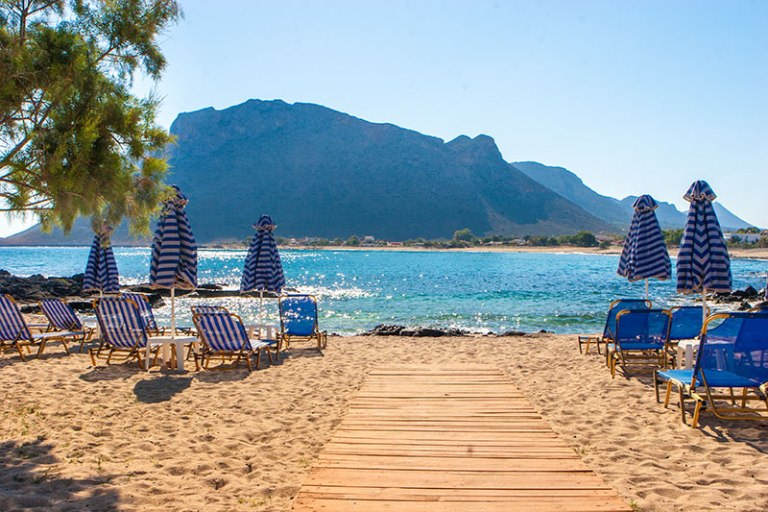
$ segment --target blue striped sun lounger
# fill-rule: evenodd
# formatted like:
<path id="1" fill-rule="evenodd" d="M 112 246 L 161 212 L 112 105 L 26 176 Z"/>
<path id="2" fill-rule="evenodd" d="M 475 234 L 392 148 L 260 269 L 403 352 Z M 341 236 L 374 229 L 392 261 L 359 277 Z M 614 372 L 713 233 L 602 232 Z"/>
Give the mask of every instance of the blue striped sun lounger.
<path id="1" fill-rule="evenodd" d="M 208 369 L 211 359 L 215 356 L 221 356 L 223 362 L 234 359 L 235 365 L 244 360 L 250 372 L 252 370 L 251 357 L 256 355 L 256 370 L 260 365 L 262 351 L 266 351 L 269 358 L 273 361 L 270 349 L 279 354 L 280 345 L 279 341 L 259 340 L 250 340 L 240 316 L 224 311 L 217 312 L 197 313 L 193 318 L 202 347 L 199 353 L 195 353 L 195 364 L 199 371 L 201 362 L 203 368 Z"/>
<path id="2" fill-rule="evenodd" d="M 33 345 L 38 347 L 37 356 L 41 355 L 44 351 L 47 344 L 51 342 L 61 342 L 67 354 L 69 354 L 67 342 L 77 340 L 81 334 L 65 329 L 33 334 L 25 320 L 16 302 L 11 295 L 0 295 L 0 351 L 12 347 L 17 350 L 22 361 L 26 361 L 23 348 L 26 348 L 29 354 Z"/>
<path id="3" fill-rule="evenodd" d="M 48 331 L 70 331 L 79 338 L 80 344 L 80 352 L 82 352 L 85 342 L 91 339 L 95 330 L 93 327 L 85 326 L 81 321 L 71 306 L 61 299 L 45 299 L 39 302 L 41 310 L 49 322 Z"/>
<path id="4" fill-rule="evenodd" d="M 141 353 L 146 349 L 148 341 L 148 335 L 137 304 L 133 300 L 120 297 L 105 297 L 94 301 L 94 307 L 101 332 L 102 340 L 105 346 L 110 349 L 105 363 L 110 365 L 110 360 L 115 353 L 125 353 L 125 361 L 136 359 L 140 368 L 147 369 L 142 363 Z M 89 351 L 94 367 L 101 351 L 101 347 L 97 350 L 92 348 Z"/>

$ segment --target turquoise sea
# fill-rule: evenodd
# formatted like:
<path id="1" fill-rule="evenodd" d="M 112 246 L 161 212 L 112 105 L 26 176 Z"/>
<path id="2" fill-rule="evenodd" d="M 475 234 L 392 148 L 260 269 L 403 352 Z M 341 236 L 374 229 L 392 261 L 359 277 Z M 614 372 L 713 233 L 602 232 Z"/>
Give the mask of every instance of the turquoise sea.
<path id="1" fill-rule="evenodd" d="M 320 303 L 322 329 L 343 334 L 357 333 L 381 323 L 465 328 L 472 331 L 537 330 L 544 329 L 560 333 L 596 331 L 602 324 L 606 305 L 616 297 L 643 296 L 643 283 L 629 283 L 615 274 L 618 255 L 548 253 L 521 253 L 283 250 L 281 254 L 288 286 L 317 296 Z M 0 267 L 18 275 L 68 276 L 83 271 L 89 248 L 0 247 Z M 199 251 L 199 283 L 218 283 L 228 288 L 238 287 L 246 250 L 203 249 Z M 150 254 L 149 248 L 114 248 L 122 284 L 147 283 Z M 750 285 L 758 289 L 764 288 L 768 261 L 738 259 L 733 261 L 734 285 L 740 289 Z M 662 306 L 692 302 L 694 298 L 675 295 L 673 279 L 667 282 L 651 281 L 651 300 Z M 249 321 L 258 317 L 258 298 L 203 299 L 223 304 Z M 182 322 L 189 322 L 189 304 L 200 299 L 181 298 L 179 310 Z M 275 319 L 276 309 L 274 301 L 265 300 L 265 315 Z M 165 306 L 156 312 L 161 320 L 167 318 L 171 309 Z"/>

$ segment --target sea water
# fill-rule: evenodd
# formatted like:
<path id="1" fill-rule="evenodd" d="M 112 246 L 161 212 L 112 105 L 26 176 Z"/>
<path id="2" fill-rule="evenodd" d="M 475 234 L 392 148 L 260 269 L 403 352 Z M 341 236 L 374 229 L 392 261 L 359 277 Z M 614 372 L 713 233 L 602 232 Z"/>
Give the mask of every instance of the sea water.
<path id="1" fill-rule="evenodd" d="M 516 330 L 529 332 L 543 329 L 560 333 L 592 332 L 601 328 L 608 303 L 617 297 L 640 297 L 644 295 L 643 282 L 630 283 L 616 274 L 618 255 L 555 253 L 485 253 L 481 252 L 282 250 L 281 255 L 288 287 L 317 296 L 320 304 L 321 329 L 343 334 L 359 333 L 381 323 L 460 328 L 479 332 Z M 89 248 L 0 247 L 0 267 L 17 275 L 71 276 L 84 270 Z M 198 283 L 215 283 L 231 289 L 238 288 L 246 250 L 200 249 Z M 225 305 L 248 321 L 277 320 L 275 300 L 265 299 L 261 308 L 257 298 L 198 299 L 185 297 L 177 300 L 179 323 L 190 323 L 189 305 L 202 301 Z M 146 283 L 148 279 L 150 248 L 115 248 L 114 250 L 122 285 Z M 732 265 L 735 288 L 764 287 L 768 261 L 734 259 Z M 695 302 L 696 297 L 676 295 L 674 275 L 672 281 L 650 281 L 650 300 L 661 307 Z M 167 322 L 170 307 L 156 309 L 159 322 Z"/>

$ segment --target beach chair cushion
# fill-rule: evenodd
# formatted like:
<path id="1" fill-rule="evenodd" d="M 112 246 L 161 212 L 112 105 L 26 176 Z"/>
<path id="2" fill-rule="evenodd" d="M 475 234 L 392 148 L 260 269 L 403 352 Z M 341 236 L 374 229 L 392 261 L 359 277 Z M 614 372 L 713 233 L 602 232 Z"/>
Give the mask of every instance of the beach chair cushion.
<path id="1" fill-rule="evenodd" d="M 0 341 L 32 340 L 32 335 L 15 301 L 8 295 L 0 295 Z"/>
<path id="2" fill-rule="evenodd" d="M 146 347 L 147 337 L 145 326 L 135 302 L 121 297 L 106 297 L 98 300 L 96 307 L 97 317 L 100 326 L 103 339 L 112 346 L 120 348 Z"/>
<path id="3" fill-rule="evenodd" d="M 280 315 L 284 334 L 290 336 L 304 337 L 313 336 L 317 331 L 317 305 L 313 297 L 306 295 L 291 295 L 280 301 Z"/>
<path id="4" fill-rule="evenodd" d="M 245 329 L 241 321 L 236 317 L 227 312 L 212 312 L 199 314 L 195 316 L 195 321 L 201 335 L 211 350 L 218 351 L 229 351 L 250 350 L 252 348 Z"/>
<path id="5" fill-rule="evenodd" d="M 82 325 L 79 319 L 69 304 L 59 299 L 45 299 L 40 302 L 41 309 L 53 327 L 60 330 L 82 330 Z"/>

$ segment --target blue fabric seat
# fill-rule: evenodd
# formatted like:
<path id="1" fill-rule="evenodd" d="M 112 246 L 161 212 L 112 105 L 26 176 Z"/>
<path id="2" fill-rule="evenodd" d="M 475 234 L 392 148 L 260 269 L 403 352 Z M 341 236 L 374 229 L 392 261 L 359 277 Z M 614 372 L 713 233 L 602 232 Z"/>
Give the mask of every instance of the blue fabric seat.
<path id="1" fill-rule="evenodd" d="M 663 366 L 665 362 L 665 350 L 668 340 L 669 326 L 671 314 L 667 311 L 658 309 L 622 310 L 616 316 L 616 327 L 614 343 L 607 344 L 607 356 L 612 377 L 615 377 L 617 364 L 625 371 L 631 366 Z"/>
<path id="2" fill-rule="evenodd" d="M 582 346 L 587 345 L 583 352 L 587 354 L 592 343 L 595 344 L 599 355 L 601 351 L 600 345 L 614 340 L 614 336 L 616 325 L 616 317 L 618 313 L 624 310 L 639 310 L 651 308 L 651 302 L 644 299 L 623 299 L 617 299 L 610 303 L 602 335 L 578 336 L 579 350 L 582 354 Z"/>

